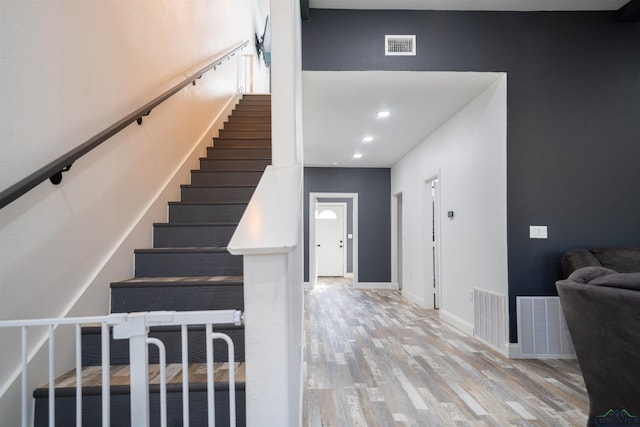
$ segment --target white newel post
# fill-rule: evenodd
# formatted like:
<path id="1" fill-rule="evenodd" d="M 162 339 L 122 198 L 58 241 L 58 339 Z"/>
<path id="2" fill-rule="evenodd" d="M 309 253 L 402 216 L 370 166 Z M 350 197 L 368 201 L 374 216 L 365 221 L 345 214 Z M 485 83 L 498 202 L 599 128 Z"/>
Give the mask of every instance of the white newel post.
<path id="1" fill-rule="evenodd" d="M 291 400 L 289 382 L 289 356 L 288 286 L 287 282 L 288 270 L 288 253 L 284 253 L 244 256 L 245 336 L 246 360 L 246 401 L 251 403 L 247 405 L 247 426 L 291 426 L 289 418 Z"/>
<path id="2" fill-rule="evenodd" d="M 252 427 L 275 426 L 281 427 L 298 426 L 300 421 L 301 363 L 300 354 L 302 343 L 302 292 L 301 223 L 302 168 L 298 166 L 290 167 L 276 167 L 268 166 L 228 246 L 230 253 L 244 256 L 245 351 L 246 371 L 246 406 L 247 426 Z"/>

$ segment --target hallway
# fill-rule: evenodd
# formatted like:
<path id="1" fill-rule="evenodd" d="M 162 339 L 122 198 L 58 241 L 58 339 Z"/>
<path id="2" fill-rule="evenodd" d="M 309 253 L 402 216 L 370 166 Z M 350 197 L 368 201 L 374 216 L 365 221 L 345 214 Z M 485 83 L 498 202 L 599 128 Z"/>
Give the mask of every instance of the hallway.
<path id="1" fill-rule="evenodd" d="M 314 289 L 305 293 L 305 387 L 303 425 L 308 426 L 546 426 L 585 426 L 588 400 L 576 360 L 509 360 L 473 338 L 466 336 L 439 320 L 437 311 L 423 309 L 403 298 L 398 291 L 368 291 L 354 290 L 347 279 L 322 278 Z"/>

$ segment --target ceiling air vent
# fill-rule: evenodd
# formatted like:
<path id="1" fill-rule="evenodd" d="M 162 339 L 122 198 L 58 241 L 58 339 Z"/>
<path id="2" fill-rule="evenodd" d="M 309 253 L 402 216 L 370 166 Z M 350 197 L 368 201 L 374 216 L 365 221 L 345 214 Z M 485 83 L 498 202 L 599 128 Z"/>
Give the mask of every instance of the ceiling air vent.
<path id="1" fill-rule="evenodd" d="M 385 56 L 416 56 L 416 35 L 385 35 Z"/>

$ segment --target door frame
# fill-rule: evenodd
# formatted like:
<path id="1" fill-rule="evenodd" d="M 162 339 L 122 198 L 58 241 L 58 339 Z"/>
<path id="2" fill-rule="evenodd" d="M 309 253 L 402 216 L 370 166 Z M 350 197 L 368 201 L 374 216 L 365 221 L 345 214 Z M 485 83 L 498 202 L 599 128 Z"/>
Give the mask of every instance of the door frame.
<path id="1" fill-rule="evenodd" d="M 347 248 L 347 217 L 348 211 L 347 206 L 347 202 L 316 202 L 316 209 L 319 210 L 324 206 L 329 207 L 340 207 L 343 209 L 342 226 L 342 240 L 343 244 L 342 251 L 342 277 L 347 273 L 347 257 L 348 253 Z M 317 221 L 314 214 L 314 227 L 316 227 L 315 221 Z M 314 234 L 314 240 L 317 236 L 317 234 Z"/>
<path id="2" fill-rule="evenodd" d="M 395 246 L 395 258 L 396 262 L 395 275 L 395 281 L 399 290 L 402 290 L 403 286 L 403 243 L 404 239 L 403 220 L 404 213 L 403 212 L 403 192 L 397 192 L 399 193 L 393 194 L 394 208 L 396 216 L 395 221 L 395 229 L 396 233 Z"/>
<path id="3" fill-rule="evenodd" d="M 353 286 L 355 287 L 358 283 L 358 193 L 344 193 L 322 192 L 309 192 L 309 237 L 308 241 L 309 267 L 309 286 L 314 287 L 317 283 L 317 270 L 315 244 L 316 238 L 315 215 L 316 207 L 318 203 L 318 199 L 328 198 L 335 199 L 351 199 L 353 202 L 352 219 L 353 229 L 353 237 L 352 241 L 353 249 L 352 254 L 353 276 Z"/>
<path id="4" fill-rule="evenodd" d="M 430 278 L 424 277 L 425 285 L 425 307 L 437 308 L 441 307 L 442 286 L 441 249 L 442 238 L 441 229 L 441 183 L 440 170 L 423 180 L 425 190 L 424 195 L 424 203 L 425 209 L 432 210 L 432 214 L 428 217 L 432 219 L 432 227 L 425 224 L 425 228 L 423 247 L 423 260 L 436 258 L 433 261 L 433 274 L 435 278 L 435 287 L 430 285 L 428 282 Z M 437 181 L 435 192 L 432 194 L 427 189 L 433 181 Z M 432 239 L 431 232 L 435 233 L 435 241 Z"/>

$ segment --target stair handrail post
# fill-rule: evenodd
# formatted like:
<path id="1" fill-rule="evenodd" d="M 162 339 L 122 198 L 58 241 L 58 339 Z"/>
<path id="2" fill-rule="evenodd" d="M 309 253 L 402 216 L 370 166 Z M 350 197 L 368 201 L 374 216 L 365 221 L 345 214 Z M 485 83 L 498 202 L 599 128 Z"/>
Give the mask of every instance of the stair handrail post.
<path id="1" fill-rule="evenodd" d="M 127 316 L 127 321 L 123 324 L 115 326 L 113 330 L 113 335 L 114 339 L 129 339 L 130 363 L 130 390 L 131 426 L 142 427 L 150 427 L 149 392 L 148 377 L 149 379 L 147 338 L 148 330 L 146 319 L 147 313 L 132 313 Z"/>

